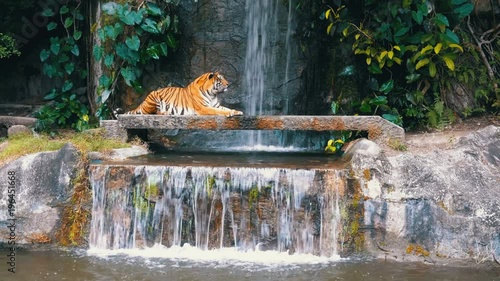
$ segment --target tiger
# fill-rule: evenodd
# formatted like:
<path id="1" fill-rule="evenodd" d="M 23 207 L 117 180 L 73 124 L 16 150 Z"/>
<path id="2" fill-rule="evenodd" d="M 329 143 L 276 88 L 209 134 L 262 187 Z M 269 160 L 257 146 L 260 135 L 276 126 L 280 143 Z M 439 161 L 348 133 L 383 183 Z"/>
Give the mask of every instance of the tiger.
<path id="1" fill-rule="evenodd" d="M 243 112 L 225 107 L 220 104 L 217 95 L 221 93 L 226 92 L 229 85 L 228 81 L 222 75 L 217 72 L 208 72 L 198 77 L 186 87 L 168 87 L 150 92 L 144 101 L 136 108 L 124 114 L 149 114 L 172 115 L 219 115 L 229 117 L 239 115 L 243 115 Z"/>

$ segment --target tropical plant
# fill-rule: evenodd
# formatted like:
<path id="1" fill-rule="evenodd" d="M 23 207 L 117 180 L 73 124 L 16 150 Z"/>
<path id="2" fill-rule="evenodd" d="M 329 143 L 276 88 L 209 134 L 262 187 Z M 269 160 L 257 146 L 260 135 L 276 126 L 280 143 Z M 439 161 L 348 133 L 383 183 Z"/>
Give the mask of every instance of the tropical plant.
<path id="1" fill-rule="evenodd" d="M 97 96 L 97 103 L 99 107 L 96 114 L 99 118 L 105 118 L 109 113 L 107 103 L 116 92 L 121 80 L 140 94 L 144 91 L 140 80 L 145 65 L 152 60 L 157 60 L 168 55 L 169 51 L 177 48 L 178 20 L 175 9 L 176 5 L 173 1 L 164 1 L 156 3 L 148 1 L 135 6 L 127 3 L 123 4 L 112 2 L 103 5 L 102 9 L 107 16 L 103 22 L 102 26 L 96 30 L 100 43 L 95 45 L 93 49 L 93 56 L 96 61 L 103 62 L 105 70 L 103 75 L 99 79 L 99 84 Z"/>
<path id="2" fill-rule="evenodd" d="M 360 113 L 369 114 L 380 114 L 388 120 L 400 125 L 404 122 L 408 128 L 423 124 L 438 126 L 453 119 L 453 113 L 446 109 L 440 94 L 443 87 L 449 84 L 449 80 L 456 75 L 457 62 L 463 55 L 464 49 L 460 34 L 460 25 L 473 9 L 473 4 L 466 0 L 452 0 L 440 6 L 435 6 L 429 1 L 414 0 L 382 1 L 366 0 L 356 6 L 348 1 L 334 0 L 321 17 L 330 22 L 325 32 L 341 41 L 346 41 L 351 45 L 353 54 L 362 58 L 369 76 L 366 84 L 370 94 L 357 103 L 357 107 Z M 331 107 L 338 110 L 339 105 L 335 102 Z"/>
<path id="3" fill-rule="evenodd" d="M 42 15 L 51 19 L 46 27 L 48 31 L 55 33 L 50 39 L 50 46 L 46 49 L 42 49 L 40 53 L 40 59 L 43 63 L 43 73 L 49 77 L 60 81 L 59 86 L 52 89 L 44 98 L 50 102 L 39 110 L 36 115 L 39 120 L 37 127 L 41 130 L 51 130 L 57 127 L 71 127 L 79 131 L 89 128 L 89 112 L 86 104 L 81 102 L 77 93 L 77 88 L 85 85 L 87 73 L 85 62 L 81 55 L 81 44 L 83 33 L 82 29 L 84 17 L 80 11 L 81 1 L 68 1 L 67 5 L 62 5 L 57 12 L 51 8 L 49 8 L 43 11 Z"/>

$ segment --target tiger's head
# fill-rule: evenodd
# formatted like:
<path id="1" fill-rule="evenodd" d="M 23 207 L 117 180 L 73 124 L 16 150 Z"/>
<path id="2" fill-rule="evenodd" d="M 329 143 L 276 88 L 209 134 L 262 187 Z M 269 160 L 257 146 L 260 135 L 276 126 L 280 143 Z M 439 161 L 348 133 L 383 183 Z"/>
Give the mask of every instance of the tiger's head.
<path id="1" fill-rule="evenodd" d="M 227 89 L 229 85 L 228 81 L 220 74 L 217 72 L 210 72 L 202 75 L 199 80 L 202 84 L 202 87 L 201 87 L 203 91 L 207 91 L 214 95 L 217 94 L 227 91 Z"/>

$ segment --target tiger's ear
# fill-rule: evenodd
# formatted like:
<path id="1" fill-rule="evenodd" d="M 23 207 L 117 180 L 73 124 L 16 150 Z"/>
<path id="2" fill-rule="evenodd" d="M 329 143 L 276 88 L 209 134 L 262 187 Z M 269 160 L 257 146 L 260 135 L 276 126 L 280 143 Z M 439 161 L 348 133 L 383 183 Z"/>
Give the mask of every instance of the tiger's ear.
<path id="1" fill-rule="evenodd" d="M 209 74 L 208 79 L 212 79 L 214 77 L 214 73 L 213 72 Z"/>

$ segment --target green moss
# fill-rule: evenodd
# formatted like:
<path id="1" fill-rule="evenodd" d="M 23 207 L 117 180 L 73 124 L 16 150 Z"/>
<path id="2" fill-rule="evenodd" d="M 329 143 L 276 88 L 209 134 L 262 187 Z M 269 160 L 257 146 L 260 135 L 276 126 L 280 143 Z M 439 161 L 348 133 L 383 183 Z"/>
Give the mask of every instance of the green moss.
<path id="1" fill-rule="evenodd" d="M 211 197 L 212 195 L 213 188 L 214 188 L 216 184 L 216 180 L 215 176 L 208 176 L 206 180 L 206 186 L 208 197 Z"/>
<path id="2" fill-rule="evenodd" d="M 249 202 L 251 208 L 256 201 L 257 203 L 260 194 L 259 190 L 257 186 L 255 186 L 251 188 L 249 192 Z"/>
<path id="3" fill-rule="evenodd" d="M 119 148 L 130 147 L 130 144 L 128 144 L 112 139 L 105 138 L 102 130 L 95 130 L 78 133 L 72 132 L 68 132 L 52 137 L 45 135 L 34 136 L 30 134 L 22 134 L 8 139 L 8 144 L 0 153 L 0 165 L 8 162 L 25 155 L 45 151 L 53 151 L 58 150 L 63 147 L 66 143 L 71 143 L 82 153 L 82 158 L 86 158 L 87 153 L 91 151 L 96 151 L 106 153 L 110 152 L 113 148 Z"/>

